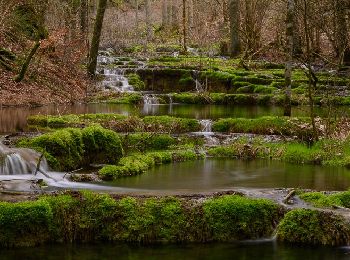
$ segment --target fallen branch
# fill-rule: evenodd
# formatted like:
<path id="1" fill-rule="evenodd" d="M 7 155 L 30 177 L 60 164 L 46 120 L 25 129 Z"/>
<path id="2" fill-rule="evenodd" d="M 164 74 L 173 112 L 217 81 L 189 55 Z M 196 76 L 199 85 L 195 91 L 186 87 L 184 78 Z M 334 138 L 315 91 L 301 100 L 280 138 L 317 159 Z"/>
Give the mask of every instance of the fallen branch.
<path id="1" fill-rule="evenodd" d="M 289 202 L 291 198 L 295 196 L 296 192 L 296 190 L 292 189 L 294 190 L 290 191 L 288 195 L 283 199 L 283 203 L 286 204 L 290 204 L 290 202 Z"/>

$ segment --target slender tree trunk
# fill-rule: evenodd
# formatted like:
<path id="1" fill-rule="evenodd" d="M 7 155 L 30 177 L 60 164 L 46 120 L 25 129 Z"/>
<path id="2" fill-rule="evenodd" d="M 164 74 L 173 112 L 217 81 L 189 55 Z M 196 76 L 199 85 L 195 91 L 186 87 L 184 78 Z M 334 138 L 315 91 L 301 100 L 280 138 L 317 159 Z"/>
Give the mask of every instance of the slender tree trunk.
<path id="1" fill-rule="evenodd" d="M 138 13 L 139 5 L 138 0 L 135 0 L 135 22 L 136 30 L 137 34 L 139 30 L 139 11 Z"/>
<path id="2" fill-rule="evenodd" d="M 231 38 L 230 36 L 231 42 L 231 47 L 230 54 L 231 52 L 231 57 L 235 57 L 239 55 L 241 51 L 240 32 L 240 0 L 230 0 L 229 6 L 230 26 L 230 32 Z"/>
<path id="3" fill-rule="evenodd" d="M 336 49 L 339 59 L 339 64 L 341 67 L 344 63 L 346 64 L 350 64 L 350 49 L 348 39 L 349 36 L 346 18 L 346 11 L 345 7 L 347 1 L 345 0 L 335 0 L 335 12 L 336 20 L 335 18 L 336 23 L 335 34 L 337 45 L 337 51 Z"/>
<path id="4" fill-rule="evenodd" d="M 186 0 L 183 0 L 183 18 L 182 16 L 183 23 L 182 21 L 183 25 L 183 49 L 184 53 L 187 53 L 187 11 Z"/>
<path id="5" fill-rule="evenodd" d="M 308 78 L 309 82 L 308 83 L 308 94 L 310 110 L 310 116 L 312 125 L 313 133 L 313 138 L 312 142 L 317 141 L 318 141 L 318 132 L 316 126 L 314 108 L 314 93 L 316 89 L 318 80 L 314 73 L 312 69 L 311 62 L 311 43 L 310 39 L 311 37 L 309 25 L 307 19 L 308 16 L 309 18 L 308 8 L 306 0 L 302 0 L 304 1 L 304 16 L 303 18 L 305 34 L 306 44 L 306 59 L 307 69 L 306 74 Z"/>
<path id="6" fill-rule="evenodd" d="M 80 5 L 80 28 L 83 35 L 86 35 L 88 24 L 88 18 L 87 20 L 88 14 L 88 0 L 81 0 Z"/>
<path id="7" fill-rule="evenodd" d="M 287 54 L 287 61 L 285 67 L 285 93 L 284 112 L 284 116 L 291 116 L 291 94 L 292 74 L 293 52 L 294 48 L 293 47 L 293 43 L 294 43 L 293 39 L 294 25 L 293 27 L 294 22 L 295 4 L 294 0 L 288 0 L 287 5 L 287 15 L 286 24 Z"/>
<path id="8" fill-rule="evenodd" d="M 145 8 L 146 22 L 147 38 L 147 42 L 150 42 L 152 39 L 152 26 L 151 21 L 150 4 L 150 0 L 145 0 Z"/>
<path id="9" fill-rule="evenodd" d="M 162 5 L 162 25 L 164 28 L 167 27 L 168 23 L 168 13 L 167 15 L 168 9 L 168 4 L 167 0 L 163 0 Z"/>
<path id="10" fill-rule="evenodd" d="M 31 50 L 24 63 L 23 64 L 19 73 L 14 80 L 16 81 L 14 82 L 21 82 L 24 78 L 29 66 L 32 59 L 36 53 L 40 46 L 40 41 L 37 41 Z"/>
<path id="11" fill-rule="evenodd" d="M 88 61 L 87 71 L 90 77 L 94 77 L 95 75 L 97 63 L 97 59 L 99 46 L 103 23 L 104 15 L 107 5 L 107 0 L 99 0 L 99 3 L 97 12 L 96 17 L 91 45 L 89 57 L 89 63 Z"/>

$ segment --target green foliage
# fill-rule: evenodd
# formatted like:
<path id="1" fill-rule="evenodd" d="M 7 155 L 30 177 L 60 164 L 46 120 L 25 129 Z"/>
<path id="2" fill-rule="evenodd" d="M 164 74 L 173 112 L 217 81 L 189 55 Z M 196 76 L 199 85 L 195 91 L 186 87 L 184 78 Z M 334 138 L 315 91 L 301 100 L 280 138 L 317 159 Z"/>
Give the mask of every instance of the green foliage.
<path id="1" fill-rule="evenodd" d="M 304 209 L 296 209 L 298 210 L 293 210 L 287 213 L 281 222 L 278 227 L 277 236 L 280 241 L 299 244 L 320 245 L 330 245 L 334 246 L 345 245 L 349 243 L 350 235 L 350 230 L 348 225 L 342 217 L 328 212 Z"/>
<path id="2" fill-rule="evenodd" d="M 36 246 L 45 242 L 49 239 L 50 224 L 53 218 L 52 210 L 47 203 L 40 201 L 28 202 L 14 203 L 0 202 L 0 245 L 4 247 Z"/>
<path id="3" fill-rule="evenodd" d="M 133 86 L 135 90 L 140 91 L 145 89 L 145 84 L 141 79 L 139 75 L 134 73 L 130 73 L 132 74 L 127 74 L 127 79 L 128 77 L 129 84 Z"/>
<path id="4" fill-rule="evenodd" d="M 278 219 L 278 208 L 275 204 L 268 200 L 262 199 L 249 199 L 244 197 L 233 195 L 235 196 L 227 196 L 209 200 L 205 202 L 203 206 L 204 210 L 204 215 L 208 223 L 210 229 L 213 235 L 213 239 L 217 241 L 230 241 L 269 236 L 273 231 L 274 222 Z"/>
<path id="5" fill-rule="evenodd" d="M 301 164 L 321 164 L 323 160 L 324 154 L 323 156 L 323 151 L 316 146 L 308 147 L 304 144 L 296 143 L 292 143 L 288 145 L 287 145 L 283 156 L 285 161 L 292 163 Z"/>

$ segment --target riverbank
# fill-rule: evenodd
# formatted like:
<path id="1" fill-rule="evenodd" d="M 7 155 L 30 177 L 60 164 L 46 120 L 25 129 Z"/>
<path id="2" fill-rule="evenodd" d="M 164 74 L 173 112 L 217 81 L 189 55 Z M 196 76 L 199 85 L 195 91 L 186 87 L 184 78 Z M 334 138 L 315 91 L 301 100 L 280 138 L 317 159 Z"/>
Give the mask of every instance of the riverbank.
<path id="1" fill-rule="evenodd" d="M 65 243 L 114 242 L 150 244 L 167 243 L 189 243 L 228 242 L 269 238 L 277 234 L 277 240 L 292 243 L 308 245 L 347 245 L 350 240 L 350 227 L 343 211 L 319 209 L 300 203 L 293 206 L 277 202 L 289 192 L 287 191 L 271 191 L 264 190 L 249 195 L 233 191 L 203 195 L 191 195 L 171 197 L 165 196 L 131 196 L 99 194 L 88 192 L 65 192 L 51 195 L 35 196 L 20 202 L 0 202 L 1 230 L 0 241 L 1 247 L 11 247 L 34 246 L 47 243 Z M 262 197 L 274 196 L 274 201 Z M 294 199 L 291 195 L 289 201 Z"/>

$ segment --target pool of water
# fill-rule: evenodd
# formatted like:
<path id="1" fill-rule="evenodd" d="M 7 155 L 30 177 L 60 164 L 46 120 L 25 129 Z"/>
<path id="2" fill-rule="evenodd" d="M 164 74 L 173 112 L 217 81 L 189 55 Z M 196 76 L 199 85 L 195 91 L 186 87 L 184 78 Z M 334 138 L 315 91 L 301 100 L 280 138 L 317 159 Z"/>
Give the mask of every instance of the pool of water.
<path id="1" fill-rule="evenodd" d="M 305 247 L 295 247 L 278 244 L 271 242 L 264 243 L 258 242 L 247 242 L 236 244 L 205 244 L 166 246 L 149 246 L 145 247 L 141 246 L 115 245 L 91 245 L 65 246 L 55 245 L 33 248 L 27 248 L 11 250 L 0 249 L 1 260 L 24 259 L 33 260 L 41 259 L 54 260 L 58 259 L 91 260 L 130 259 L 136 260 L 141 259 L 163 260 L 196 259 L 210 260 L 214 259 L 257 260 L 295 260 L 299 259 L 316 260 L 324 259 L 325 260 L 341 260 L 349 259 L 350 248 Z"/>
<path id="2" fill-rule="evenodd" d="M 170 115 L 178 117 L 184 117 L 200 119 L 212 119 L 232 117 L 240 117 L 253 118 L 261 116 L 274 115 L 279 116 L 283 116 L 283 108 L 271 106 L 235 106 L 213 105 L 183 105 L 179 104 L 169 105 L 149 105 L 141 106 L 117 104 L 78 104 L 73 106 L 67 105 L 53 106 L 47 106 L 36 108 L 4 108 L 0 109 L 0 133 L 8 133 L 18 131 L 24 131 L 26 128 L 28 116 L 40 114 L 47 115 L 79 114 L 92 113 L 115 113 L 127 115 L 135 115 L 139 116 L 146 115 Z M 293 107 L 292 116 L 304 116 L 308 115 L 308 107 Z M 336 113 L 331 113 L 348 117 L 350 113 L 350 108 L 342 108 Z M 327 112 L 323 109 L 319 108 L 315 111 L 322 116 Z"/>
<path id="3" fill-rule="evenodd" d="M 168 165 L 163 165 L 150 170 L 146 173 L 138 176 L 123 178 L 112 183 L 106 183 L 106 185 L 113 185 L 118 187 L 139 190 L 183 192 L 199 192 L 235 188 L 300 188 L 320 190 L 347 190 L 350 186 L 350 170 L 339 167 L 335 168 L 310 165 L 293 165 L 277 161 L 259 160 L 250 161 L 207 159 L 202 161 L 177 163 Z"/>

